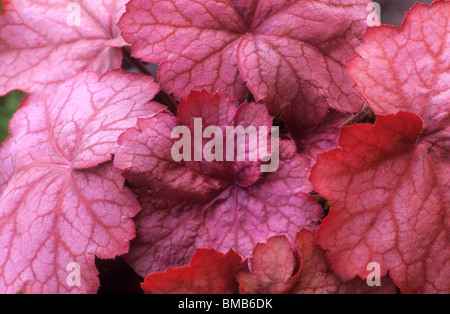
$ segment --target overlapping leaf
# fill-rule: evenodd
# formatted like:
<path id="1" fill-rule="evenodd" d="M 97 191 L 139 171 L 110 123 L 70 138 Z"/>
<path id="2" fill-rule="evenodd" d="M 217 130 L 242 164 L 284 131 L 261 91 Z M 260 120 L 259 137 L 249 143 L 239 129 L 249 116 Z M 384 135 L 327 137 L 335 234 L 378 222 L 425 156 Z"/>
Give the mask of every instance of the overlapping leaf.
<path id="1" fill-rule="evenodd" d="M 344 282 L 330 270 L 327 264 L 324 252 L 316 242 L 315 235 L 310 231 L 303 229 L 297 233 L 294 249 L 285 236 L 272 237 L 265 243 L 260 243 L 255 247 L 250 263 L 251 271 L 243 270 L 237 273 L 241 293 L 251 293 L 278 294 L 282 293 L 297 294 L 345 294 L 349 293 L 374 294 L 380 293 L 385 294 L 397 293 L 397 289 L 389 278 L 380 278 L 380 286 L 370 287 L 365 280 L 355 279 L 348 282 Z"/>
<path id="2" fill-rule="evenodd" d="M 214 250 L 197 249 L 189 266 L 184 266 L 177 268 L 171 268 L 166 271 L 149 275 L 141 286 L 149 293 L 188 293 L 192 294 L 207 293 L 236 293 L 247 294 L 280 294 L 284 293 L 293 294 L 313 293 L 320 294 L 346 294 L 350 293 L 371 294 L 392 294 L 397 293 L 397 289 L 389 278 L 380 278 L 380 286 L 369 286 L 365 280 L 355 279 L 345 283 L 330 270 L 326 262 L 324 251 L 318 246 L 314 234 L 307 230 L 303 229 L 297 233 L 293 248 L 286 236 L 280 235 L 269 238 L 266 243 L 258 243 L 254 248 L 251 259 L 243 262 L 238 254 L 232 251 L 225 254 L 219 253 Z"/>
<path id="3" fill-rule="evenodd" d="M 424 128 L 420 140 L 428 148 L 433 147 L 428 152 L 434 162 L 435 171 L 441 186 L 449 186 L 448 170 L 450 166 L 448 156 L 450 149 L 450 3 L 446 1 L 436 1 L 430 6 L 422 4 L 416 4 L 411 10 L 403 23 L 401 31 L 394 27 L 386 26 L 369 30 L 365 36 L 364 43 L 358 50 L 359 56 L 355 56 L 349 63 L 349 71 L 356 83 L 356 88 L 363 94 L 372 110 L 377 114 L 393 114 L 400 110 L 412 112 L 421 116 L 424 122 Z M 450 198 L 448 191 L 445 197 Z"/>
<path id="4" fill-rule="evenodd" d="M 122 51 L 118 47 L 126 45 L 121 36 L 116 23 L 125 10 L 126 0 L 83 0 L 70 2 L 63 0 L 3 0 L 2 5 L 5 12 L 0 12 L 0 96 L 5 94 L 12 90 L 19 89 L 29 93 L 38 92 L 62 82 L 85 70 L 91 70 L 103 73 L 109 70 L 120 68 L 122 59 Z"/>
<path id="5" fill-rule="evenodd" d="M 384 275 L 389 269 L 390 276 L 401 290 L 406 293 L 426 293 L 447 292 L 450 272 L 450 255 L 448 230 L 450 230 L 448 184 L 439 180 L 444 174 L 436 172 L 442 169 L 449 173 L 447 165 L 436 166 L 436 162 L 430 152 L 430 146 L 426 143 L 417 142 L 422 131 L 422 119 L 413 113 L 400 112 L 396 115 L 378 116 L 375 125 L 365 124 L 352 126 L 342 129 L 339 144 L 342 147 L 320 155 L 311 173 L 311 179 L 318 193 L 330 200 L 334 201 L 329 214 L 324 220 L 318 231 L 318 239 L 320 244 L 326 251 L 332 269 L 344 280 L 348 280 L 357 275 L 364 278 L 368 264 L 375 262 L 379 264 Z"/>
<path id="6" fill-rule="evenodd" d="M 272 115 L 282 112 L 284 117 L 304 126 L 312 126 L 318 123 L 325 115 L 329 106 L 344 112 L 355 112 L 362 106 L 362 100 L 352 87 L 353 82 L 346 73 L 345 62 L 352 56 L 366 28 L 367 0 L 343 0 L 337 1 L 313 0 L 303 1 L 269 0 L 247 1 L 217 0 L 204 2 L 199 0 L 144 1 L 132 0 L 127 5 L 127 11 L 119 23 L 125 39 L 132 44 L 134 55 L 146 61 L 161 63 L 158 75 L 163 89 L 174 94 L 178 99 L 185 99 L 192 90 L 206 90 L 212 93 L 224 88 L 234 99 L 240 99 L 247 91 L 245 83 L 258 101 L 264 99 Z"/>
<path id="7" fill-rule="evenodd" d="M 365 282 L 368 265 L 374 262 L 381 266 L 381 277 L 388 273 L 403 293 L 449 293 L 450 269 L 449 229 L 450 171 L 450 2 L 439 0 L 429 6 L 416 3 L 399 30 L 386 25 L 368 30 L 354 58 L 345 66 L 366 30 L 367 0 L 131 0 L 119 25 L 137 58 L 161 64 L 158 73 L 163 89 L 186 101 L 180 103 L 177 117 L 172 116 L 159 104 L 149 103 L 159 88 L 152 78 L 116 71 L 100 75 L 121 65 L 123 40 L 115 23 L 125 11 L 126 0 L 82 0 L 71 2 L 59 0 L 5 0 L 0 15 L 0 95 L 17 88 L 33 94 L 25 100 L 10 125 L 13 136 L 0 147 L 0 292 L 51 293 L 95 292 L 99 283 L 93 258 L 109 258 L 128 252 L 130 240 L 137 236 L 126 259 L 145 280 L 142 288 L 151 293 L 236 293 L 293 293 L 396 293 L 396 288 L 388 277 L 382 279 L 382 288 L 369 288 Z M 269 135 L 273 115 L 280 113 L 296 142 L 280 140 L 280 164 L 276 172 L 262 173 L 263 161 L 197 161 L 197 138 L 189 142 L 194 149 L 190 160 L 174 161 L 174 128 L 184 125 L 193 134 L 217 125 L 224 133 L 227 126 L 266 127 Z M 352 87 L 353 82 L 377 117 L 375 124 L 356 125 L 340 129 L 344 112 L 356 112 L 364 101 Z M 314 187 L 308 182 L 310 161 L 296 152 L 317 160 L 310 177 L 317 192 L 333 203 L 328 216 L 323 220 L 315 239 L 314 233 L 324 212 L 310 194 Z M 216 133 L 201 141 L 199 146 L 225 158 L 238 155 L 218 151 Z M 235 107 L 249 91 L 259 103 L 245 103 Z M 138 196 L 125 186 L 123 174 Z M 203 126 L 197 131 L 197 118 L 202 118 Z M 132 218 L 143 208 L 136 218 L 137 232 Z M 247 143 L 245 153 L 254 153 Z"/>
<path id="8" fill-rule="evenodd" d="M 296 248 L 301 255 L 302 263 L 301 273 L 295 285 L 290 291 L 290 293 L 301 294 L 389 294 L 393 294 L 397 293 L 397 288 L 389 277 L 379 278 L 380 286 L 369 286 L 366 281 L 358 278 L 345 282 L 340 278 L 330 269 L 326 260 L 325 253 L 317 243 L 316 239 L 314 234 L 307 230 L 302 230 L 298 232 L 295 243 Z"/>
<path id="9" fill-rule="evenodd" d="M 396 27 L 384 26 L 369 30 L 364 39 L 364 43 L 358 50 L 359 56 L 354 57 L 349 63 L 349 72 L 375 114 L 394 114 L 403 109 L 420 115 L 424 123 L 414 116 L 403 113 L 396 116 L 380 117 L 375 127 L 359 126 L 347 129 L 341 136 L 341 149 L 323 155 L 312 175 L 313 182 L 318 191 L 331 200 L 336 200 L 331 212 L 319 232 L 320 244 L 327 249 L 330 262 L 338 274 L 347 279 L 357 274 L 362 275 L 367 264 L 372 261 L 379 262 L 385 271 L 389 270 L 397 285 L 406 293 L 435 292 L 447 292 L 450 273 L 448 241 L 449 217 L 449 191 L 450 113 L 450 79 L 450 3 L 446 1 L 436 1 L 431 6 L 416 4 L 408 14 L 400 31 Z M 339 189 L 338 186 L 346 186 L 346 191 Z"/>
<path id="10" fill-rule="evenodd" d="M 83 73 L 61 85 L 54 96 L 27 97 L 11 123 L 12 138 L 1 148 L 0 159 L 2 170 L 7 172 L 8 182 L 2 185 L 3 193 L 0 198 L 0 292 L 15 293 L 22 289 L 26 293 L 41 293 L 96 292 L 99 283 L 94 262 L 94 257 L 111 258 L 128 251 L 129 242 L 135 235 L 135 226 L 131 219 L 141 210 L 135 195 L 124 186 L 124 178 L 112 167 L 111 156 L 117 148 L 117 138 L 119 134 L 136 123 L 136 117 L 149 116 L 165 108 L 155 103 L 148 103 L 158 91 L 158 86 L 153 79 L 144 76 L 114 71 L 100 77 L 92 72 Z M 78 275 L 80 281 L 72 279 Z M 77 268 L 79 273 L 72 274 Z"/>
<path id="11" fill-rule="evenodd" d="M 147 277 L 141 287 L 147 292 L 155 294 L 219 294 L 234 294 L 238 292 L 238 283 L 234 275 L 240 270 L 246 267 L 246 262 L 243 262 L 240 256 L 232 250 L 225 254 L 219 253 L 213 250 L 200 249 L 195 252 L 192 258 L 190 265 L 177 268 L 168 269 L 164 272 L 152 274 Z"/>
<path id="12" fill-rule="evenodd" d="M 132 185 L 139 188 L 140 200 L 143 210 L 137 217 L 137 238 L 133 243 L 127 258 L 138 273 L 144 276 L 154 272 L 187 264 L 197 248 L 213 248 L 220 252 L 226 252 L 231 248 L 245 258 L 250 255 L 256 243 L 276 234 L 285 233 L 293 239 L 299 228 L 306 227 L 314 230 L 323 214 L 315 199 L 306 193 L 313 191 L 308 180 L 310 160 L 295 154 L 295 145 L 291 142 L 281 142 L 279 169 L 271 173 L 261 174 L 260 165 L 243 161 L 232 161 L 216 162 L 222 166 L 215 166 L 208 162 L 192 161 L 175 162 L 171 155 L 172 146 L 179 140 L 170 137 L 172 130 L 179 125 L 191 126 L 194 118 L 202 118 L 204 128 L 216 123 L 219 127 L 239 125 L 260 127 L 270 125 L 271 121 L 263 105 L 245 103 L 236 110 L 236 103 L 220 93 L 213 96 L 202 92 L 192 94 L 179 108 L 178 119 L 166 113 L 149 119 L 140 119 L 136 128 L 123 133 L 119 140 L 120 147 L 115 158 L 115 164 Z"/>

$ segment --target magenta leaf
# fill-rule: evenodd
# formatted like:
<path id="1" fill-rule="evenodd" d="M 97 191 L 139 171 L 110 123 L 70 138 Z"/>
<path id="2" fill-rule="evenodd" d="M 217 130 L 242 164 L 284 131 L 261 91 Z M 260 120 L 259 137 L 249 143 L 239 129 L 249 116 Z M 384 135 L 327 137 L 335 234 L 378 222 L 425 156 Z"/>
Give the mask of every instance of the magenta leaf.
<path id="1" fill-rule="evenodd" d="M 314 230 L 323 213 L 315 198 L 307 194 L 313 189 L 308 180 L 310 160 L 296 154 L 294 142 L 282 140 L 280 150 L 280 163 L 277 171 L 270 173 L 261 173 L 260 162 L 236 161 L 211 162 L 191 161 L 175 162 L 171 155 L 171 148 L 178 139 L 170 138 L 174 127 L 182 125 L 191 127 L 195 118 L 202 118 L 204 127 L 216 124 L 220 127 L 227 125 L 266 126 L 272 124 L 263 104 L 243 104 L 236 110 L 236 104 L 222 93 L 214 95 L 203 92 L 194 92 L 180 105 L 178 119 L 164 112 L 153 118 L 138 120 L 138 126 L 125 132 L 119 139 L 120 147 L 115 158 L 115 164 L 131 184 L 138 188 L 143 211 L 137 216 L 137 238 L 133 243 L 127 259 L 139 274 L 145 276 L 151 273 L 187 264 L 197 248 L 212 248 L 220 252 L 226 252 L 231 248 L 245 259 L 250 255 L 256 243 L 274 235 L 285 233 L 293 240 L 298 229 L 304 227 Z"/>
<path id="2" fill-rule="evenodd" d="M 135 195 L 124 185 L 124 178 L 112 167 L 111 157 L 117 149 L 117 137 L 126 129 L 136 124 L 137 117 L 150 116 L 165 109 L 157 103 L 148 103 L 158 91 L 158 85 L 152 78 L 135 74 L 127 74 L 121 71 L 112 71 L 100 77 L 94 72 L 83 73 L 61 85 L 54 96 L 28 96 L 10 123 L 12 136 L 0 150 L 2 170 L 5 163 L 10 179 L 0 199 L 0 292 L 15 293 L 22 289 L 26 293 L 95 293 L 99 284 L 94 261 L 95 256 L 102 258 L 112 258 L 128 251 L 129 241 L 135 237 L 135 226 L 131 218 L 141 209 Z M 10 159 L 4 158 L 4 154 L 12 154 Z"/>
<path id="3" fill-rule="evenodd" d="M 422 130 L 422 119 L 413 113 L 400 112 L 396 115 L 378 116 L 375 125 L 366 124 L 350 126 L 342 129 L 339 141 L 340 148 L 321 154 L 311 172 L 311 179 L 318 193 L 333 202 L 328 216 L 323 220 L 318 232 L 318 242 L 327 252 L 327 257 L 331 267 L 342 279 L 349 280 L 357 275 L 364 279 L 367 274 L 367 268 L 370 263 L 379 263 L 382 275 L 388 271 L 395 284 L 405 293 L 448 293 L 448 280 L 450 272 L 450 251 L 448 244 L 450 226 L 449 221 L 448 193 L 449 187 L 445 178 L 449 171 L 448 163 L 440 164 L 430 152 L 428 143 L 418 140 Z"/>
<path id="4" fill-rule="evenodd" d="M 354 83 L 346 72 L 346 61 L 353 56 L 367 25 L 366 21 L 368 0 L 308 1 L 265 0 L 243 1 L 221 0 L 208 1 L 176 0 L 167 1 L 153 0 L 149 1 L 131 0 L 127 5 L 127 11 L 118 23 L 124 38 L 132 44 L 133 55 L 149 62 L 161 63 L 158 75 L 162 89 L 174 94 L 178 99 L 185 99 L 192 90 L 206 90 L 212 94 L 222 88 L 235 99 L 239 99 L 245 95 L 247 86 L 258 101 L 264 99 L 272 115 L 282 113 L 284 118 L 307 127 L 314 126 L 323 118 L 330 106 L 340 111 L 355 112 L 362 106 L 363 102 L 360 96 L 352 87 Z"/>
<path id="5" fill-rule="evenodd" d="M 48 0 L 3 0 L 2 5 L 5 12 L 0 12 L 0 80 L 0 96 L 14 89 L 19 89 L 29 93 L 38 92 L 62 82 L 85 70 L 91 70 L 104 73 L 112 69 L 120 68 L 122 59 L 121 47 L 126 45 L 116 24 L 118 20 L 125 10 L 126 0 L 83 0 L 72 2 L 61 0 L 52 1 Z"/>

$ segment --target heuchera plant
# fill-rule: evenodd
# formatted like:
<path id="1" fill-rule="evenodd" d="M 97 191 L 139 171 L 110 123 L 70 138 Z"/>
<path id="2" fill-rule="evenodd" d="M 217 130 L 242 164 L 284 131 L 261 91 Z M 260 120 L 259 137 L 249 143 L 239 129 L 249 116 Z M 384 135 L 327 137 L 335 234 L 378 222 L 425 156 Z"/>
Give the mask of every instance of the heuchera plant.
<path id="1" fill-rule="evenodd" d="M 111 259 L 121 255 L 142 279 L 141 288 L 148 293 L 240 293 L 244 294 L 367 293 L 450 293 L 450 181 L 450 1 L 439 0 L 430 5 L 416 4 L 407 15 L 400 30 L 392 26 L 368 27 L 370 0 L 74 0 L 1 0 L 4 12 L 0 12 L 0 96 L 18 88 L 28 94 L 10 122 L 10 136 L 0 147 L 0 293 L 96 293 L 100 284 L 95 259 Z M 152 78 L 146 62 L 159 63 L 157 77 Z M 134 67 L 138 74 L 121 70 L 123 57 Z M 229 129 L 242 130 L 245 141 L 240 147 L 239 133 L 228 136 Z M 240 158 L 239 147 L 248 159 Z"/>

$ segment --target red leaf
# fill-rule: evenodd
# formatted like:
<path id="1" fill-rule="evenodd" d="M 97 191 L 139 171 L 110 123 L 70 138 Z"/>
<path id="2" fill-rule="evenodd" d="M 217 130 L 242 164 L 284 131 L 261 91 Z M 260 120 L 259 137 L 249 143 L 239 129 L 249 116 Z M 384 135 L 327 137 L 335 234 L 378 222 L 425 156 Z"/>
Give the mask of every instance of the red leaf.
<path id="1" fill-rule="evenodd" d="M 3 0 L 2 5 L 5 12 L 0 14 L 0 82 L 0 96 L 16 88 L 27 92 L 38 92 L 45 88 L 62 82 L 85 70 L 91 70 L 104 73 L 111 69 L 121 68 L 122 52 L 118 47 L 127 45 L 121 37 L 116 23 L 124 11 L 127 0 L 82 0 L 70 3 L 64 0 L 51 1 L 47 0 Z M 79 26 L 75 25 L 77 12 L 80 13 Z"/>
<path id="2" fill-rule="evenodd" d="M 163 110 L 163 106 L 147 102 L 152 99 L 158 90 L 158 85 L 149 77 L 115 71 L 100 77 L 92 72 L 83 73 L 61 85 L 54 96 L 27 97 L 11 122 L 12 137 L 2 149 L 12 151 L 14 164 L 12 176 L 0 199 L 0 292 L 15 293 L 22 289 L 26 293 L 95 293 L 99 284 L 94 261 L 95 256 L 102 258 L 112 258 L 128 251 L 129 242 L 135 235 L 134 224 L 131 219 L 141 209 L 134 194 L 124 186 L 124 178 L 112 167 L 111 158 L 117 147 L 116 140 L 119 134 L 136 123 L 137 116 L 149 116 Z M 72 276 L 73 265 L 80 265 L 80 285 L 70 285 Z"/>
<path id="3" fill-rule="evenodd" d="M 171 148 L 177 140 L 170 137 L 173 128 L 182 124 L 190 125 L 195 117 L 202 118 L 204 128 L 210 123 L 234 125 L 253 125 L 257 128 L 271 123 L 264 106 L 259 104 L 243 104 L 236 111 L 236 103 L 219 94 L 212 96 L 204 92 L 192 94 L 180 107 L 178 119 L 167 114 L 161 114 L 154 118 L 138 120 L 138 128 L 127 130 L 119 139 L 120 147 L 115 158 L 115 164 L 135 187 L 141 188 L 140 199 L 143 211 L 137 218 L 137 237 L 128 256 L 128 260 L 138 273 L 144 276 L 150 273 L 163 270 L 168 266 L 178 266 L 186 264 L 197 248 L 213 248 L 224 253 L 231 248 L 245 258 L 250 255 L 256 243 L 276 234 L 285 233 L 292 239 L 299 228 L 306 227 L 314 230 L 323 213 L 315 198 L 307 194 L 313 190 L 308 180 L 310 160 L 295 154 L 294 142 L 281 142 L 279 167 L 277 171 L 261 175 L 260 162 L 237 161 L 191 162 L 187 161 L 175 162 L 171 155 Z"/>
<path id="4" fill-rule="evenodd" d="M 225 254 L 219 253 L 213 250 L 203 249 L 198 249 L 193 256 L 190 265 L 177 268 L 170 268 L 164 272 L 156 273 L 149 275 L 141 286 L 146 292 L 156 294 L 235 294 L 238 290 L 238 284 L 234 275 L 240 270 L 246 267 L 246 261 L 243 262 L 240 256 L 232 250 Z"/>
<path id="5" fill-rule="evenodd" d="M 265 99 L 271 115 L 282 112 L 284 117 L 306 126 L 315 125 L 324 117 L 329 106 L 341 111 L 354 112 L 362 106 L 362 99 L 352 87 L 353 82 L 347 74 L 345 64 L 352 55 L 367 27 L 366 21 L 368 0 L 308 1 L 265 0 L 257 1 L 216 0 L 205 2 L 197 0 L 146 1 L 132 0 L 127 5 L 127 11 L 119 22 L 124 38 L 132 44 L 133 54 L 145 61 L 161 63 L 158 75 L 163 89 L 174 94 L 179 99 L 185 99 L 192 90 L 204 90 L 214 93 L 220 89 L 226 90 L 234 99 L 240 99 L 246 92 L 244 80 L 257 100 Z"/>
<path id="6" fill-rule="evenodd" d="M 239 289 L 242 294 L 258 294 L 262 293 L 267 294 L 281 294 L 289 291 L 297 281 L 300 274 L 300 270 L 301 266 L 297 265 L 299 261 L 295 261 L 294 250 L 291 246 L 288 239 L 284 236 L 276 236 L 268 239 L 266 244 L 258 243 L 253 251 L 253 255 L 250 260 L 251 268 L 251 272 L 243 270 L 237 274 L 237 278 L 240 285 Z"/>
<path id="7" fill-rule="evenodd" d="M 450 170 L 448 156 L 450 149 L 450 104 L 449 100 L 450 82 L 449 78 L 450 66 L 450 47 L 448 43 L 450 28 L 450 3 L 446 1 L 436 1 L 432 5 L 416 4 L 407 15 L 400 32 L 396 27 L 384 26 L 368 30 L 364 38 L 364 43 L 358 50 L 359 55 L 349 61 L 349 72 L 356 82 L 356 88 L 363 94 L 372 110 L 377 114 L 391 114 L 401 110 L 409 111 L 421 116 L 424 124 L 419 143 L 414 150 L 415 154 L 406 160 L 411 160 L 411 164 L 424 172 L 423 178 L 414 183 L 414 187 L 422 192 L 431 193 L 429 183 L 433 183 L 433 190 L 439 190 L 441 206 L 436 205 L 431 217 L 439 217 L 439 210 L 443 211 L 443 215 L 448 216 L 448 202 L 450 198 L 448 174 Z M 426 254 L 420 254 L 415 257 L 420 260 L 412 271 L 421 274 L 426 271 L 426 277 L 413 283 L 399 275 L 401 282 L 400 286 L 406 292 L 423 292 L 448 291 L 449 271 L 447 266 L 438 270 L 439 258 L 434 266 L 425 260 Z M 431 283 L 439 272 L 446 274 L 440 283 Z M 428 250 L 435 252 L 439 249 L 429 246 Z M 422 165 L 416 165 L 421 159 L 425 160 Z M 424 223 L 432 218 L 423 218 Z M 443 225 L 448 226 L 448 222 L 444 220 Z M 435 233 L 437 244 L 440 240 Z M 445 232 L 442 236 L 447 241 Z M 443 256 L 448 253 L 444 249 Z"/>
<path id="8" fill-rule="evenodd" d="M 448 164 L 437 166 L 427 144 L 417 141 L 422 131 L 422 120 L 413 113 L 401 112 L 395 115 L 379 116 L 374 125 L 355 125 L 342 129 L 339 142 L 342 147 L 320 155 L 311 173 L 311 179 L 317 191 L 326 198 L 334 201 L 329 214 L 324 220 L 318 231 L 318 242 L 327 252 L 327 257 L 333 270 L 344 280 L 348 280 L 357 275 L 365 279 L 367 265 L 372 262 L 380 263 L 382 273 L 388 272 L 398 287 L 405 293 L 423 293 L 448 292 L 448 286 L 450 270 L 450 250 L 448 246 L 449 215 L 448 200 L 449 182 L 440 180 L 443 175 L 436 172 L 443 168 L 449 174 Z"/>

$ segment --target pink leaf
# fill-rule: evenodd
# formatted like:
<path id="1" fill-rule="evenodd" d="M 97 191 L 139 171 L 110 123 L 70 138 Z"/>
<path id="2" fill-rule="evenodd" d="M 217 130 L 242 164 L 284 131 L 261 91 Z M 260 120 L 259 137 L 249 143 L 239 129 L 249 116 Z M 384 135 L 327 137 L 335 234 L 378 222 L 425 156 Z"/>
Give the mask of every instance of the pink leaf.
<path id="1" fill-rule="evenodd" d="M 448 200 L 449 194 L 448 178 L 442 182 L 442 177 L 449 173 L 448 163 L 439 165 L 426 142 L 417 142 L 422 130 L 422 120 L 413 113 L 400 112 L 396 115 L 378 116 L 375 125 L 355 125 L 342 129 L 339 142 L 342 147 L 320 155 L 311 173 L 311 179 L 317 191 L 327 199 L 334 201 L 329 214 L 324 220 L 318 231 L 318 242 L 327 252 L 327 257 L 333 270 L 344 280 L 350 280 L 356 275 L 365 278 L 367 265 L 373 262 L 380 264 L 382 274 L 388 271 L 391 277 L 403 293 L 448 293 L 448 286 L 450 271 L 450 250 L 448 246 L 449 214 Z"/>
<path id="2" fill-rule="evenodd" d="M 154 118 L 138 120 L 138 128 L 127 130 L 119 139 L 120 147 L 115 158 L 115 163 L 132 185 L 141 189 L 139 193 L 143 211 L 137 218 L 137 235 L 127 259 L 139 274 L 143 275 L 162 270 L 169 266 L 174 267 L 186 264 L 197 248 L 213 248 L 224 253 L 231 248 L 245 258 L 250 255 L 256 243 L 276 234 L 285 233 L 292 239 L 299 228 L 304 227 L 314 230 L 323 213 L 315 198 L 307 194 L 313 190 L 308 180 L 310 160 L 296 154 L 293 142 L 281 142 L 279 168 L 276 172 L 261 174 L 260 162 L 236 161 L 185 161 L 175 162 L 171 155 L 171 148 L 177 140 L 170 137 L 174 127 L 184 124 L 190 125 L 194 118 L 202 118 L 204 128 L 211 123 L 237 125 L 267 126 L 270 120 L 263 105 L 243 103 L 236 111 L 236 104 L 220 93 L 213 96 L 203 92 L 192 94 L 180 107 L 178 119 L 167 114 L 160 114 Z"/>
<path id="3" fill-rule="evenodd" d="M 124 38 L 132 44 L 133 54 L 145 61 L 161 63 L 158 75 L 163 89 L 174 94 L 179 99 L 185 99 L 191 90 L 206 90 L 212 94 L 222 88 L 235 99 L 240 99 L 247 92 L 244 81 L 258 101 L 264 99 L 272 115 L 282 112 L 284 117 L 304 126 L 312 126 L 318 123 L 325 115 L 329 106 L 344 112 L 355 112 L 362 106 L 362 99 L 352 87 L 354 83 L 346 73 L 345 63 L 352 55 L 367 27 L 366 17 L 368 0 L 309 1 L 263 0 L 258 1 L 216 0 L 207 2 L 186 0 L 159 1 L 132 0 L 127 5 L 127 11 L 119 22 Z"/>
<path id="4" fill-rule="evenodd" d="M 450 3 L 446 1 L 436 1 L 430 6 L 419 3 L 415 5 L 407 15 L 402 25 L 401 32 L 394 26 L 383 26 L 369 29 L 364 37 L 364 43 L 357 49 L 358 55 L 351 59 L 348 64 L 349 72 L 356 83 L 355 87 L 363 94 L 374 113 L 378 115 L 392 114 L 401 111 L 410 111 L 422 117 L 426 134 L 432 133 L 448 126 L 450 87 Z"/>
<path id="5" fill-rule="evenodd" d="M 238 11 L 229 1 L 209 1 L 205 4 L 202 0 L 160 1 L 129 1 L 127 5 L 127 12 L 119 22 L 119 26 L 125 39 L 132 44 L 133 55 L 148 61 L 161 64 L 158 74 L 162 89 L 174 93 L 177 98 L 184 99 L 188 96 L 191 90 L 201 90 L 205 88 L 210 92 L 215 92 L 219 89 L 223 89 L 238 99 L 245 94 L 246 89 L 237 69 L 236 60 L 236 49 L 243 31 L 247 28 Z"/>
<path id="6" fill-rule="evenodd" d="M 311 127 L 324 117 L 329 107 L 327 98 L 328 90 L 331 86 L 331 77 L 326 68 L 326 62 L 321 52 L 307 43 L 302 43 L 295 39 L 276 36 L 255 36 L 248 34 L 241 40 L 238 51 L 238 61 L 241 70 L 241 74 L 250 90 L 254 93 L 256 100 L 266 99 L 271 114 L 275 115 L 281 112 L 285 118 L 298 114 L 300 121 L 296 121 L 307 127 Z M 270 69 L 269 65 L 275 68 Z"/>
<path id="7" fill-rule="evenodd" d="M 0 65 L 0 96 L 14 89 L 19 89 L 30 93 L 39 91 L 62 82 L 85 70 L 91 70 L 104 73 L 111 69 L 120 68 L 122 59 L 121 47 L 126 45 L 121 36 L 116 24 L 125 9 L 126 0 L 82 0 L 70 3 L 62 0 L 51 1 L 47 0 L 3 0 L 2 4 L 5 12 L 0 13 L 0 57 L 2 61 Z"/>
<path id="8" fill-rule="evenodd" d="M 117 148 L 116 139 L 121 132 L 135 124 L 138 116 L 150 116 L 165 109 L 162 105 L 147 102 L 158 92 L 158 86 L 153 79 L 145 76 L 115 71 L 100 77 L 92 72 L 83 73 L 61 85 L 54 96 L 27 97 L 11 122 L 12 136 L 1 151 L 0 156 L 8 149 L 13 153 L 14 170 L 0 199 L 0 292 L 15 293 L 22 289 L 26 293 L 95 293 L 99 285 L 94 260 L 95 256 L 102 258 L 112 258 L 128 251 L 129 242 L 135 235 L 134 224 L 131 219 L 141 210 L 135 195 L 124 186 L 124 178 L 112 167 L 111 156 Z M 80 281 L 76 281 L 77 269 Z"/>
<path id="9" fill-rule="evenodd" d="M 14 148 L 14 141 L 10 138 L 2 143 L 0 147 L 0 170 L 1 168 L 0 175 L 0 197 L 6 188 L 10 179 L 15 171 Z"/>
<path id="10" fill-rule="evenodd" d="M 202 249 L 198 249 L 193 256 L 190 265 L 177 268 L 170 268 L 164 272 L 156 273 L 149 275 L 142 284 L 142 288 L 148 293 L 161 294 L 235 294 L 238 290 L 238 284 L 235 278 L 235 274 L 240 270 L 247 266 L 238 254 L 231 250 L 225 254 L 219 253 L 213 250 Z"/>

